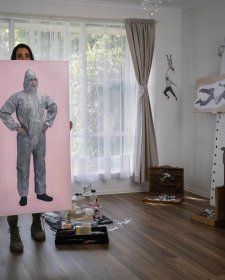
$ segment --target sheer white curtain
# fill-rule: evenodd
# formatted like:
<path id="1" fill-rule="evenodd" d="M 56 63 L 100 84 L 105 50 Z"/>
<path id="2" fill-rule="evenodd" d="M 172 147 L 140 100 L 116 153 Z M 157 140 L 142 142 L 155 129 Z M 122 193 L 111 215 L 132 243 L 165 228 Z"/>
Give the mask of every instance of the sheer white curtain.
<path id="1" fill-rule="evenodd" d="M 69 60 L 70 64 L 70 115 L 74 125 L 71 134 L 71 163 L 73 180 L 84 182 L 90 182 L 102 179 L 107 180 L 114 177 L 121 178 L 129 178 L 133 173 L 133 158 L 136 109 L 136 95 L 137 86 L 135 78 L 124 26 L 124 24 L 76 21 L 72 22 L 40 19 L 23 19 L 15 18 L 0 18 L 0 59 L 9 59 L 13 47 L 18 43 L 24 42 L 30 46 L 34 54 L 35 60 Z"/>
<path id="2" fill-rule="evenodd" d="M 76 112 L 73 119 L 75 126 L 73 133 L 73 166 L 76 171 L 75 176 L 78 181 L 95 181 L 101 179 L 108 180 L 113 177 L 126 178 L 130 177 L 133 167 L 133 160 L 135 104 L 135 86 L 134 77 L 130 70 L 132 67 L 124 29 L 123 25 L 85 23 L 81 23 L 81 27 L 80 48 L 79 47 L 80 61 L 79 66 L 80 72 L 77 78 L 77 90 L 74 96 L 73 102 L 77 102 L 72 107 Z"/>

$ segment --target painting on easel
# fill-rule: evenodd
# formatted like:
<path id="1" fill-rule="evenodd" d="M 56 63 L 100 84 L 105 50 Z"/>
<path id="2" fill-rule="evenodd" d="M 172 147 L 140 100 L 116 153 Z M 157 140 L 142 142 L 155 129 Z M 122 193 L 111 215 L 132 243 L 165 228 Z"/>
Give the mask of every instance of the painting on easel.
<path id="1" fill-rule="evenodd" d="M 196 84 L 196 88 L 197 96 L 194 102 L 194 111 L 197 112 L 205 112 L 218 113 L 225 112 L 225 74 L 221 75 L 216 76 L 199 79 L 197 80 Z"/>

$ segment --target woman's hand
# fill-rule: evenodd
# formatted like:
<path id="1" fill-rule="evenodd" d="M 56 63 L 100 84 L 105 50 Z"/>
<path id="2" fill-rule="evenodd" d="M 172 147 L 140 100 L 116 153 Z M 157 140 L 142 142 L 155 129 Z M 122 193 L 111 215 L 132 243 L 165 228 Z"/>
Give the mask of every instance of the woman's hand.
<path id="1" fill-rule="evenodd" d="M 71 130 L 73 126 L 73 122 L 71 121 L 69 122 L 70 130 Z"/>
<path id="2" fill-rule="evenodd" d="M 20 135 L 24 136 L 28 135 L 28 133 L 24 128 L 20 127 L 19 126 L 16 130 Z"/>
<path id="3" fill-rule="evenodd" d="M 48 128 L 49 127 L 45 124 L 44 123 L 42 130 L 43 133 L 45 133 Z"/>

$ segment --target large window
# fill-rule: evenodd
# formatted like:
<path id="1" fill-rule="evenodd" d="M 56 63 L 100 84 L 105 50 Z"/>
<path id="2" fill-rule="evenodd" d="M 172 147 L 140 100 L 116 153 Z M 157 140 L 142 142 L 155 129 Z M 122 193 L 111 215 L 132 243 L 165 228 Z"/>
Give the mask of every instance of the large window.
<path id="1" fill-rule="evenodd" d="M 70 60 L 70 115 L 74 125 L 71 135 L 71 162 L 73 179 L 79 181 L 94 181 L 100 178 L 107 179 L 114 177 L 127 178 L 131 175 L 133 169 L 134 129 L 136 113 L 136 84 L 127 42 L 124 25 L 116 23 L 84 22 L 75 21 L 71 22 L 64 21 L 11 18 L 0 18 L 0 59 L 9 59 L 13 47 L 18 43 L 24 42 L 30 46 L 36 60 Z"/>

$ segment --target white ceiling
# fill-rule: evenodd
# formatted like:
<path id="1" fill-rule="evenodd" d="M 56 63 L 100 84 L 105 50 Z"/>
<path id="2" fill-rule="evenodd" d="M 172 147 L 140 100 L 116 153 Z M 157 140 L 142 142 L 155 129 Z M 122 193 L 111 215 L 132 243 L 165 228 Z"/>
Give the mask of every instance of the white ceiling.
<path id="1" fill-rule="evenodd" d="M 162 0 L 163 2 L 163 6 L 169 7 L 178 8 L 182 10 L 187 9 L 208 1 L 213 1 L 211 0 L 168 0 Z M 102 3 L 115 4 L 120 4 L 125 5 L 123 4 L 130 5 L 128 4 L 135 5 L 139 5 L 141 4 L 141 0 L 87 0 L 83 0 L 83 2 L 95 4 L 95 3 L 99 3 L 98 4 L 102 2 Z M 72 0 L 75 1 L 77 0 Z"/>

